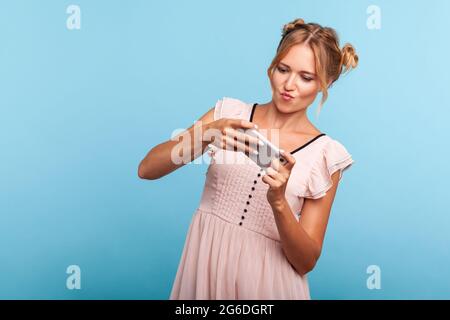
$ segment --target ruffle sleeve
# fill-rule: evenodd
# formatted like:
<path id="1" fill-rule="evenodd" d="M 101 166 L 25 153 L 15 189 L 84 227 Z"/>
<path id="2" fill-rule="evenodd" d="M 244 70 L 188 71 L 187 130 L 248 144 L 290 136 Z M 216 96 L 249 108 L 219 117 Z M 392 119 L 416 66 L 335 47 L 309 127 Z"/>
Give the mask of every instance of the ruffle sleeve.
<path id="1" fill-rule="evenodd" d="M 242 119 L 244 115 L 246 105 L 238 99 L 233 98 L 229 97 L 224 97 L 217 101 L 215 106 L 214 113 L 214 120 L 219 120 L 217 119 L 223 118 Z"/>
<path id="2" fill-rule="evenodd" d="M 223 105 L 223 99 L 220 99 L 216 102 L 214 110 L 214 120 L 217 120 L 221 118 L 221 116 Z"/>
<path id="3" fill-rule="evenodd" d="M 342 144 L 335 140 L 331 139 L 323 148 L 321 154 L 312 166 L 310 176 L 307 183 L 306 198 L 318 199 L 326 195 L 326 192 L 332 187 L 333 183 L 331 178 L 332 174 L 339 170 L 339 182 L 342 178 L 343 172 L 351 167 L 354 162 L 351 155 Z"/>

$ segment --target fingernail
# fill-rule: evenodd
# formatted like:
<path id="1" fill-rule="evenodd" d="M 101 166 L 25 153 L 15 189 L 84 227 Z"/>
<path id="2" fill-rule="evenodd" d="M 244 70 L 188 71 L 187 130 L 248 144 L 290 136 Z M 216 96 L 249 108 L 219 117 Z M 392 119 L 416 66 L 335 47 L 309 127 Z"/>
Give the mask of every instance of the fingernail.
<path id="1" fill-rule="evenodd" d="M 262 174 L 261 172 L 262 176 L 266 175 L 266 171 L 264 170 L 262 170 Z"/>
<path id="2" fill-rule="evenodd" d="M 254 128 L 257 129 L 259 127 L 255 124 L 254 123 Z"/>

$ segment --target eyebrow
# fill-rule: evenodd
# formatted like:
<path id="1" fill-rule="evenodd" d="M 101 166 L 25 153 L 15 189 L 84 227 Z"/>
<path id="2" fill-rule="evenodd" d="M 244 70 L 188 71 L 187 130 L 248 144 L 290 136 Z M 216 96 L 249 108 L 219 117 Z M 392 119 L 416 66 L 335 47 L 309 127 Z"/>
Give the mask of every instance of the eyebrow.
<path id="1" fill-rule="evenodd" d="M 302 70 L 303 71 L 299 71 L 301 72 L 309 74 L 313 76 L 316 76 L 316 74 L 308 71 Z M 280 65 L 281 64 L 285 66 L 290 69 L 291 69 L 291 67 L 285 63 L 280 61 Z"/>

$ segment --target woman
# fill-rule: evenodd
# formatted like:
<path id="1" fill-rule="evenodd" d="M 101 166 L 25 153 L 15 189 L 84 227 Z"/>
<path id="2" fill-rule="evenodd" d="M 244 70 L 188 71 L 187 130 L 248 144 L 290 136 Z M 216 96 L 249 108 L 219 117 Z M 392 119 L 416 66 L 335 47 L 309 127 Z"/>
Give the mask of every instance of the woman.
<path id="1" fill-rule="evenodd" d="M 139 177 L 147 179 L 157 179 L 200 156 L 211 142 L 214 146 L 210 153 L 212 160 L 209 166 L 201 201 L 192 219 L 171 293 L 170 299 L 310 299 L 307 273 L 313 269 L 319 258 L 332 205 L 342 173 L 354 162 L 344 146 L 315 127 L 309 120 L 306 112 L 317 96 L 318 92 L 322 92 L 321 108 L 327 97 L 327 90 L 339 77 L 342 72 L 356 67 L 358 59 L 353 47 L 348 43 L 340 50 L 338 36 L 333 29 L 297 19 L 285 25 L 276 55 L 267 71 L 272 89 L 272 100 L 264 104 L 249 104 L 237 99 L 225 97 L 180 136 L 183 150 L 176 149 L 181 145 L 178 141 L 168 141 L 153 148 L 142 161 L 139 167 Z M 269 140 L 282 149 L 282 157 L 287 160 L 283 166 L 276 158 L 268 169 L 263 170 L 254 162 L 236 163 L 236 159 L 248 158 L 251 153 L 257 151 L 257 140 L 241 130 L 258 127 Z M 196 128 L 204 132 L 219 131 L 221 135 L 202 134 L 200 143 L 186 137 L 193 137 Z M 185 162 L 174 161 L 174 157 L 182 154 Z"/>

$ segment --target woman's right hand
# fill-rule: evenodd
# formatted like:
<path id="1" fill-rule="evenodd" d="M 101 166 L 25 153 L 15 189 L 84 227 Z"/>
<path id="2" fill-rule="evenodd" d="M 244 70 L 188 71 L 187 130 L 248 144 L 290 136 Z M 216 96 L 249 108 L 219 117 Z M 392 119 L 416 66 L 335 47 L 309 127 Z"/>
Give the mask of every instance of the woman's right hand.
<path id="1" fill-rule="evenodd" d="M 257 125 L 251 122 L 241 119 L 236 119 L 222 118 L 215 121 L 208 123 L 203 133 L 203 140 L 219 148 L 227 150 L 240 151 L 244 153 L 248 156 L 251 152 L 253 155 L 258 154 L 257 148 L 258 144 L 262 145 L 262 141 L 256 137 L 250 135 L 244 132 L 249 129 L 257 129 Z"/>

